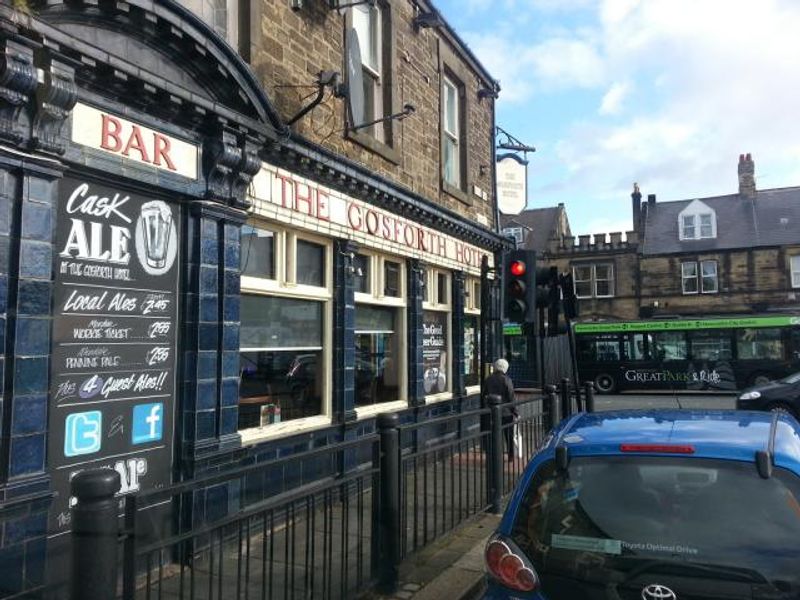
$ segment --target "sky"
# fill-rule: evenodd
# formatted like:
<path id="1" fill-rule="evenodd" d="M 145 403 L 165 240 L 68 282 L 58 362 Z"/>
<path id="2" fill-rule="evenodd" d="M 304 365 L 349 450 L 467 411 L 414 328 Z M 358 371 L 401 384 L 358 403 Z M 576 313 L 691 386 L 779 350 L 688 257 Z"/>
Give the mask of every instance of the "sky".
<path id="1" fill-rule="evenodd" d="M 735 193 L 738 189 L 737 166 L 740 153 L 753 154 L 757 189 L 800 186 L 800 0 L 435 0 L 436 6 L 502 87 L 497 104 L 497 124 L 537 152 L 528 155 L 528 209 L 565 204 L 573 235 L 630 230 L 632 184 L 638 181 L 643 197 L 656 193 L 657 201 L 680 200 Z"/>

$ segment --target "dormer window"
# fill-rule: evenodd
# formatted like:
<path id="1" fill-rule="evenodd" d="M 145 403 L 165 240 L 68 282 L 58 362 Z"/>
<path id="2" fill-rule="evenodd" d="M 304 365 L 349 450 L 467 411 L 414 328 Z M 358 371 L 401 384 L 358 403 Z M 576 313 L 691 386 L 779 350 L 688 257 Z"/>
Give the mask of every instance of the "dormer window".
<path id="1" fill-rule="evenodd" d="M 503 234 L 507 236 L 511 237 L 515 240 L 517 248 L 522 246 L 524 240 L 523 231 L 522 227 L 518 227 L 508 227 L 503 229 Z"/>
<path id="2" fill-rule="evenodd" d="M 679 236 L 681 240 L 711 239 L 716 237 L 716 220 L 714 211 L 702 202 L 698 200 L 696 200 L 679 214 Z"/>

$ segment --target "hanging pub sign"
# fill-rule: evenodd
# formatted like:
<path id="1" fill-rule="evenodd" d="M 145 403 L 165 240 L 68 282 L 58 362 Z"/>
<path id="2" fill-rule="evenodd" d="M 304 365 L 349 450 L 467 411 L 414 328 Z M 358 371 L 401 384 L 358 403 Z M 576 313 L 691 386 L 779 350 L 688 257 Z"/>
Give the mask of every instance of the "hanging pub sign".
<path id="1" fill-rule="evenodd" d="M 133 193 L 125 189 L 69 177 L 60 182 L 56 236 L 54 302 L 48 451 L 54 496 L 50 532 L 67 531 L 70 523 L 69 481 L 78 471 L 91 468 L 110 467 L 120 472 L 123 494 L 164 486 L 170 482 L 174 402 L 178 280 L 179 206 L 173 203 Z"/>
<path id="2" fill-rule="evenodd" d="M 527 206 L 527 162 L 514 154 L 507 154 L 498 157 L 496 168 L 496 181 L 498 206 L 501 213 L 507 215 L 517 215 Z"/>

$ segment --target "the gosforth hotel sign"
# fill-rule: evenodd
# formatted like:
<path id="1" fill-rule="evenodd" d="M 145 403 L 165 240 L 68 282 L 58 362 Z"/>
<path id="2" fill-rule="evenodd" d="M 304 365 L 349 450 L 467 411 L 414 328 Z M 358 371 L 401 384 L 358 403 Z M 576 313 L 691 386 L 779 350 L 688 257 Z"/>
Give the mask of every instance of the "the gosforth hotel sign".
<path id="1" fill-rule="evenodd" d="M 479 273 L 482 256 L 488 253 L 491 266 L 491 254 L 477 247 L 394 214 L 387 212 L 282 169 L 262 162 L 262 168 L 255 177 L 250 190 L 257 214 L 283 222 L 296 227 L 325 235 L 336 235 L 353 239 L 365 245 L 468 271 Z"/>

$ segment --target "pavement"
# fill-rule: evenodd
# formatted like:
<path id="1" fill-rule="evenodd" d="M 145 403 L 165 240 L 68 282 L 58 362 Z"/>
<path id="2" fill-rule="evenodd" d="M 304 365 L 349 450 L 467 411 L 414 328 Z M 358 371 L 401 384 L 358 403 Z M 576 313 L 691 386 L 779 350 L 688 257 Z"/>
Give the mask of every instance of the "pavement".
<path id="1" fill-rule="evenodd" d="M 481 514 L 430 544 L 401 563 L 399 567 L 399 582 L 395 593 L 388 595 L 370 594 L 370 600 L 464 600 L 479 598 L 484 588 L 484 571 L 483 552 L 487 539 L 494 531 L 499 523 L 501 515 Z"/>

